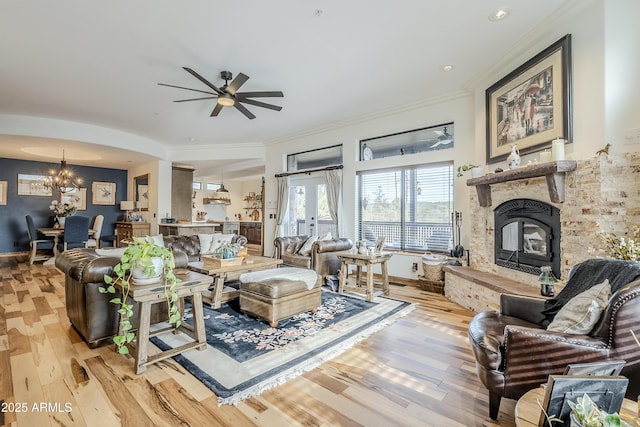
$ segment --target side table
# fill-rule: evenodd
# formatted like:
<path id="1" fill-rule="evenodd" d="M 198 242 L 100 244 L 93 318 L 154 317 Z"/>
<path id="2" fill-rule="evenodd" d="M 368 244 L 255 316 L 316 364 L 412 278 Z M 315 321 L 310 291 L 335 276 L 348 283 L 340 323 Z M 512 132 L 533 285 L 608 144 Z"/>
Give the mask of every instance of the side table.
<path id="1" fill-rule="evenodd" d="M 135 344 L 129 344 L 130 349 L 134 355 L 135 360 L 136 374 L 142 374 L 149 365 L 173 356 L 193 348 L 200 350 L 206 350 L 206 339 L 203 310 L 202 292 L 208 289 L 212 282 L 212 277 L 186 270 L 176 271 L 176 276 L 182 281 L 175 286 L 177 294 L 182 303 L 187 296 L 192 297 L 192 304 L 194 325 L 192 326 L 183 321 L 178 328 L 170 326 L 150 332 L 151 320 L 151 305 L 165 302 L 164 288 L 161 282 L 144 285 L 131 285 L 129 295 L 138 305 L 138 329 Z M 195 341 L 149 356 L 149 338 L 171 330 L 184 332 Z M 122 334 L 119 327 L 118 335 Z"/>
<path id="2" fill-rule="evenodd" d="M 387 261 L 391 258 L 393 254 L 388 252 L 384 252 L 370 255 L 353 252 L 340 252 L 335 254 L 341 261 L 340 275 L 338 292 L 343 293 L 345 289 L 360 292 L 365 292 L 368 301 L 372 301 L 374 296 L 373 266 L 380 263 L 382 275 L 382 281 L 380 285 L 384 296 L 389 294 L 389 285 L 387 265 Z M 348 265 L 356 265 L 356 274 L 355 285 L 348 285 Z M 366 280 L 363 288 L 361 281 L 361 275 L 363 266 L 366 270 Z"/>

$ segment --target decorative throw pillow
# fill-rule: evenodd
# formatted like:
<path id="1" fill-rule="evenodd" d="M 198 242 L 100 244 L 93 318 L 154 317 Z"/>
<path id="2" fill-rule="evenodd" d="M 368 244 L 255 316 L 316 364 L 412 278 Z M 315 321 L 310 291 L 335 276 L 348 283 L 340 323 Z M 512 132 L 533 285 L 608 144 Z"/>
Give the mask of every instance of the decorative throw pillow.
<path id="1" fill-rule="evenodd" d="M 211 254 L 212 252 L 211 247 L 213 242 L 214 234 L 198 234 L 198 236 L 200 243 L 200 254 Z"/>
<path id="2" fill-rule="evenodd" d="M 298 253 L 303 256 L 308 256 L 310 255 L 313 244 L 318 240 L 318 236 L 310 236 L 304 243 L 299 250 Z"/>
<path id="3" fill-rule="evenodd" d="M 333 238 L 331 232 L 327 232 L 327 234 L 321 238 L 319 239 L 322 240 L 332 240 Z"/>
<path id="4" fill-rule="evenodd" d="M 164 243 L 163 236 L 164 235 L 161 234 L 157 235 L 151 236 L 154 241 L 154 243 L 158 246 L 164 247 Z"/>
<path id="5" fill-rule="evenodd" d="M 294 241 L 287 246 L 285 250 L 287 254 L 293 254 L 296 252 L 297 244 L 297 243 L 299 243 Z"/>
<path id="6" fill-rule="evenodd" d="M 593 328 L 598 321 L 611 295 L 611 287 L 607 278 L 602 284 L 596 285 L 574 297 L 565 304 L 556 315 L 551 323 L 548 326 L 546 330 L 571 334 L 588 334 Z"/>

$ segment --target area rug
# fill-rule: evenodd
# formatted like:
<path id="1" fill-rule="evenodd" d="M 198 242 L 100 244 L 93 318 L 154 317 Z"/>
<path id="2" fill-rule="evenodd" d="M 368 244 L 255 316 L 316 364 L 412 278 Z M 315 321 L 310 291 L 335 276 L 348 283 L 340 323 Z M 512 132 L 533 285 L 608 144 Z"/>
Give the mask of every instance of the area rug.
<path id="1" fill-rule="evenodd" d="M 377 296 L 372 303 L 358 297 L 322 290 L 322 305 L 315 314 L 306 312 L 280 322 L 277 328 L 272 328 L 264 321 L 242 314 L 235 299 L 215 310 L 204 304 L 204 312 L 208 347 L 205 351 L 191 350 L 174 357 L 176 361 L 213 391 L 218 398 L 218 404 L 233 404 L 261 393 L 307 371 L 311 370 L 413 310 L 414 304 Z M 165 333 L 152 338 L 153 343 L 162 350 L 172 349 L 190 341 L 185 334 Z M 185 312 L 185 322 L 192 323 L 191 308 L 187 305 Z"/>

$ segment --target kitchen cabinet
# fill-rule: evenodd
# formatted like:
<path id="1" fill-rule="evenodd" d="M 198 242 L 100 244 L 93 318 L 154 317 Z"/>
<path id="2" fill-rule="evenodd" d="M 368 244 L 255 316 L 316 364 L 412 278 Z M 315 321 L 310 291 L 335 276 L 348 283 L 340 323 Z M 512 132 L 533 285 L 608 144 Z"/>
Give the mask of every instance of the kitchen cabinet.
<path id="1" fill-rule="evenodd" d="M 262 222 L 240 222 L 240 234 L 246 237 L 248 241 L 248 243 L 252 244 L 261 245 L 262 227 Z"/>

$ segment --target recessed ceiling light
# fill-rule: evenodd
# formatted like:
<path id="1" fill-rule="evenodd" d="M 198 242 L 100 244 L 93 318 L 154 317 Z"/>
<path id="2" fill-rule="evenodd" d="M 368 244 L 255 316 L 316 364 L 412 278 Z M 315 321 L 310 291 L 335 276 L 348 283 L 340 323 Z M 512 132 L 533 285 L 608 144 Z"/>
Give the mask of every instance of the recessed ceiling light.
<path id="1" fill-rule="evenodd" d="M 445 65 L 442 67 L 442 71 L 448 72 L 453 70 L 454 66 L 452 65 Z"/>
<path id="2" fill-rule="evenodd" d="M 493 22 L 498 21 L 500 21 L 506 19 L 510 14 L 510 9 L 505 7 L 502 7 L 491 13 L 488 17 L 489 20 Z"/>
<path id="3" fill-rule="evenodd" d="M 323 14 L 323 10 L 321 9 L 317 9 L 315 10 L 314 11 L 314 16 L 319 17 Z"/>
<path id="4" fill-rule="evenodd" d="M 193 142 L 197 141 L 197 138 L 193 137 L 190 137 L 189 136 L 188 141 Z"/>

